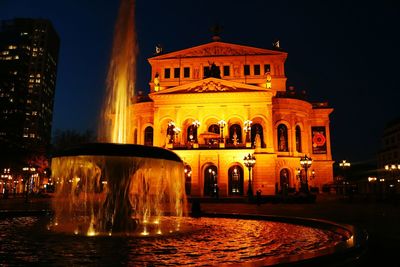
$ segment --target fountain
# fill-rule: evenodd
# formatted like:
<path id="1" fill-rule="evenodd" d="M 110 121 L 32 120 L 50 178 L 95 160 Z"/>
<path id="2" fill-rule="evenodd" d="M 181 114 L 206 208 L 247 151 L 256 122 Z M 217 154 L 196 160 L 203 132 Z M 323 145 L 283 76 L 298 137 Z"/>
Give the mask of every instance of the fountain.
<path id="1" fill-rule="evenodd" d="M 183 164 L 180 158 L 171 151 L 160 148 L 129 144 L 130 129 L 129 106 L 133 95 L 135 80 L 136 38 L 134 28 L 134 0 L 122 0 L 116 25 L 112 54 L 107 80 L 106 100 L 103 109 L 98 143 L 81 145 L 56 153 L 52 161 L 52 176 L 57 188 L 52 204 L 54 214 L 45 212 L 46 216 L 40 216 L 36 213 L 0 214 L 0 230 L 2 241 L 0 245 L 0 265 L 28 265 L 32 264 L 49 265 L 118 265 L 129 266 L 186 265 L 190 266 L 223 265 L 267 266 L 302 262 L 323 265 L 347 251 L 354 251 L 359 245 L 357 232 L 352 228 L 323 221 L 255 215 L 205 214 L 199 218 L 187 217 Z"/>
<path id="2" fill-rule="evenodd" d="M 99 143 L 93 144 L 88 144 L 55 154 L 52 162 L 53 178 L 57 184 L 57 189 L 53 203 L 55 214 L 54 228 L 63 231 L 72 230 L 76 233 L 91 235 L 109 233 L 133 233 L 142 225 L 141 234 L 148 235 L 146 224 L 151 221 L 155 222 L 159 225 L 161 215 L 166 213 L 179 217 L 183 216 L 186 200 L 184 188 L 183 164 L 177 155 L 170 151 L 159 148 L 128 144 L 131 124 L 129 107 L 133 98 L 136 72 L 136 57 L 137 45 L 134 18 L 134 0 L 122 0 L 114 33 L 114 40 L 107 78 L 105 99 L 102 111 L 99 130 Z M 161 227 L 157 226 L 156 232 L 161 233 Z"/>
<path id="3" fill-rule="evenodd" d="M 90 235 L 120 233 L 133 234 L 140 230 L 141 234 L 145 235 L 149 234 L 147 226 L 151 222 L 156 224 L 155 232 L 162 233 L 160 221 L 163 214 L 167 214 L 181 218 L 184 214 L 186 203 L 183 178 L 183 165 L 181 161 L 173 152 L 153 147 L 146 147 L 137 145 L 101 143 L 87 144 L 66 150 L 56 156 L 52 161 L 53 177 L 57 184 L 57 189 L 53 201 L 53 209 L 55 213 L 54 221 L 50 226 L 55 230 Z M 175 227 L 179 227 L 180 220 L 177 220 Z"/>

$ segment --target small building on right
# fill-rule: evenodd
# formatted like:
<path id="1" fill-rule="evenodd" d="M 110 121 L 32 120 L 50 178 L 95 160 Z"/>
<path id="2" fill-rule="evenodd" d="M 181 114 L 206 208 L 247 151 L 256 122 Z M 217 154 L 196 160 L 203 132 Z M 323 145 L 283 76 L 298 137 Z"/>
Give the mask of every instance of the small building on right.
<path id="1" fill-rule="evenodd" d="M 377 159 L 378 177 L 375 182 L 380 183 L 381 191 L 386 194 L 395 193 L 400 194 L 400 116 L 386 124 L 383 130 L 381 141 L 381 148 L 378 152 Z"/>
<path id="2" fill-rule="evenodd" d="M 386 124 L 385 129 L 384 127 L 381 142 L 381 148 L 378 154 L 378 168 L 385 168 L 385 165 L 392 164 L 400 163 L 400 117 L 393 120 Z"/>

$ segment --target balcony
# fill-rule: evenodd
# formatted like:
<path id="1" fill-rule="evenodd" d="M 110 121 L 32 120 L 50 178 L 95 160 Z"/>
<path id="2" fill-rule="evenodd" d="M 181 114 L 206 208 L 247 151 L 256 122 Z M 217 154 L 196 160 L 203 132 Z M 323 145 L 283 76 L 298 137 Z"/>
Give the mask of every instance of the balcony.
<path id="1" fill-rule="evenodd" d="M 200 142 L 198 143 L 188 142 L 184 144 L 169 144 L 168 148 L 175 150 L 192 150 L 192 149 L 196 150 L 200 150 L 221 149 L 247 149 L 252 148 L 244 143 L 240 143 L 236 144 L 228 143 L 221 141 L 220 138 L 218 139 L 208 140 L 205 142 Z"/>

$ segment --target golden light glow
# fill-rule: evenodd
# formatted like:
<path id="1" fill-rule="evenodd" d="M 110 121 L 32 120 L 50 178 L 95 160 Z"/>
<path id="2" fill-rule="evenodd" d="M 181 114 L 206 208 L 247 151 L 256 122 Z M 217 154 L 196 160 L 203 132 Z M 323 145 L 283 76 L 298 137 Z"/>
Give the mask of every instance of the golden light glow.
<path id="1" fill-rule="evenodd" d="M 149 234 L 149 231 L 148 233 L 147 229 L 145 225 L 144 228 L 142 232 L 141 231 L 141 235 L 146 236 L 150 235 Z"/>
<path id="2" fill-rule="evenodd" d="M 122 1 L 119 11 L 118 19 L 115 28 L 112 55 L 108 71 L 106 96 L 102 112 L 102 119 L 99 131 L 100 141 L 104 142 L 121 143 L 128 143 L 128 138 L 130 131 L 129 127 L 130 123 L 130 115 L 129 106 L 134 95 L 136 74 L 136 64 L 137 44 L 135 31 L 134 14 L 134 1 Z"/>
<path id="3" fill-rule="evenodd" d="M 159 230 L 164 231 L 161 227 L 161 217 L 164 211 L 170 212 L 176 216 L 180 217 L 186 214 L 185 185 L 183 166 L 178 162 L 150 159 L 132 158 L 126 162 L 127 166 L 131 166 L 132 162 L 141 162 L 141 168 L 132 173 L 116 177 L 112 175 L 105 177 L 102 171 L 106 165 L 102 156 L 55 157 L 52 161 L 52 180 L 65 182 L 58 184 L 54 197 L 53 206 L 57 219 L 60 223 L 60 232 L 64 229 L 76 234 L 75 230 L 78 229 L 78 235 L 85 235 L 90 236 L 102 234 L 110 234 L 110 229 L 103 221 L 102 217 L 108 209 L 109 204 L 106 200 L 115 196 L 120 196 L 126 193 L 124 185 L 122 192 L 108 190 L 115 187 L 115 183 L 129 184 L 129 190 L 127 197 L 130 207 L 135 207 L 135 213 L 130 218 L 146 228 L 141 235 L 146 235 L 147 232 L 154 234 Z M 77 211 L 83 216 L 76 218 L 80 221 L 75 224 L 72 214 Z M 107 186 L 99 187 L 103 184 L 101 179 L 108 179 Z M 164 196 L 168 195 L 168 201 L 166 204 Z M 150 198 L 148 191 L 155 193 Z M 80 177 L 80 182 L 76 183 L 76 177 Z M 142 228 L 138 228 L 138 235 L 142 232 Z M 126 213 L 119 213 L 125 218 Z"/>

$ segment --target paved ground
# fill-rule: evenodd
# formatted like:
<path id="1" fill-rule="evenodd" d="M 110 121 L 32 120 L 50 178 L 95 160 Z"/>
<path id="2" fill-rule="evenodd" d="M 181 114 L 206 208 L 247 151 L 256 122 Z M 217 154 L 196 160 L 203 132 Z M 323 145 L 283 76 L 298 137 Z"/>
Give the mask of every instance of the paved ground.
<path id="1" fill-rule="evenodd" d="M 316 202 L 307 204 L 279 203 L 265 203 L 260 205 L 243 203 L 225 203 L 228 199 L 221 199 L 217 201 L 211 201 L 206 199 L 201 204 L 201 210 L 205 212 L 241 213 L 305 217 L 329 220 L 340 223 L 351 224 L 365 229 L 369 235 L 369 241 L 368 252 L 359 262 L 358 266 L 400 266 L 400 261 L 397 254 L 400 253 L 400 204 L 391 202 L 389 203 L 372 200 L 367 201 L 363 198 L 354 197 L 351 201 L 341 196 L 320 194 L 317 198 Z M 0 210 L 27 210 L 50 209 L 49 198 L 39 198 L 31 199 L 27 204 L 23 198 L 17 198 L 15 199 L 0 199 Z"/>

